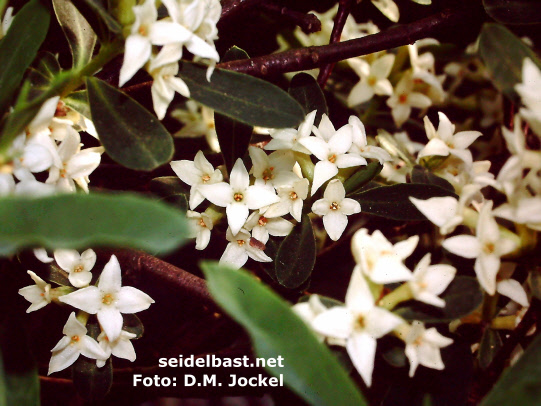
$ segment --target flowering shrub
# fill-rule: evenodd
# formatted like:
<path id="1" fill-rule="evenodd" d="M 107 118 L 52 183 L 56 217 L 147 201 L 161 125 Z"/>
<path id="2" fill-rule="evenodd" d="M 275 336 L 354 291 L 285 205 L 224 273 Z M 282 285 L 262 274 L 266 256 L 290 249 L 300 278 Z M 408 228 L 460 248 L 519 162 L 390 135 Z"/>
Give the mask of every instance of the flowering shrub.
<path id="1" fill-rule="evenodd" d="M 264 374 L 275 375 L 286 386 L 272 391 L 262 385 L 240 394 L 267 395 L 275 404 L 360 405 L 466 405 L 539 404 L 539 302 L 541 295 L 538 233 L 541 229 L 541 68 L 533 33 L 541 11 L 537 3 L 518 0 L 463 1 L 389 0 L 322 2 L 314 12 L 302 2 L 284 7 L 277 2 L 198 0 L 32 1 L 1 5 L 0 72 L 0 249 L 3 287 L 0 378 L 5 404 L 35 404 L 41 401 L 70 403 L 72 394 L 60 390 L 67 384 L 88 402 L 111 402 L 121 397 L 134 404 L 156 396 L 205 397 L 239 394 L 239 390 L 210 379 L 211 389 L 186 383 L 181 375 L 194 370 L 172 370 L 185 357 L 284 359 L 284 366 L 267 362 L 266 372 L 246 364 L 242 375 L 265 383 Z M 223 363 L 220 374 L 241 374 Z M 138 385 L 146 373 L 154 383 Z M 257 25 L 257 35 L 245 35 Z"/>

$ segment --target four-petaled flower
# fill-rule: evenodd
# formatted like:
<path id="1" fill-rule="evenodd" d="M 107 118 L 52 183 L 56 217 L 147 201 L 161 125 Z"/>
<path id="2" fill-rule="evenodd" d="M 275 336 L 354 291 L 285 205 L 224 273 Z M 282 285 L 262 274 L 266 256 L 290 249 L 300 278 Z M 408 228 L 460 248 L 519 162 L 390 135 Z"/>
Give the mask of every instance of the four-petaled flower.
<path id="1" fill-rule="evenodd" d="M 26 311 L 27 313 L 38 310 L 42 308 L 51 302 L 51 298 L 50 293 L 51 285 L 47 283 L 42 279 L 38 275 L 31 271 L 27 271 L 27 272 L 35 283 L 36 284 L 22 288 L 17 292 L 32 304 L 29 307 Z"/>
<path id="2" fill-rule="evenodd" d="M 80 254 L 76 250 L 64 249 L 59 249 L 54 251 L 54 258 L 60 268 L 67 272 L 70 283 L 75 287 L 80 288 L 88 285 L 92 278 L 91 268 L 92 269 L 96 261 L 96 253 L 91 249 L 89 249 Z"/>

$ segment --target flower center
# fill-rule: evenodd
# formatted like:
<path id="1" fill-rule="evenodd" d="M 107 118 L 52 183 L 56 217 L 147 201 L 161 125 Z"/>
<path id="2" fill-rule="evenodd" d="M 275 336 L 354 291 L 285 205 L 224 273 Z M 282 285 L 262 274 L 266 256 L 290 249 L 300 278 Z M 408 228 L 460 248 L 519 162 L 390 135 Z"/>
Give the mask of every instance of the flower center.
<path id="1" fill-rule="evenodd" d="M 262 178 L 265 182 L 266 181 L 274 179 L 274 175 L 273 173 L 274 167 L 270 167 L 266 169 L 265 169 L 262 174 Z"/>
<path id="2" fill-rule="evenodd" d="M 328 159 L 331 163 L 335 163 L 336 161 L 336 154 L 332 154 L 332 155 L 328 157 Z"/>
<path id="3" fill-rule="evenodd" d="M 339 205 L 337 202 L 332 202 L 329 208 L 332 210 L 338 210 L 340 206 Z"/>
<path id="4" fill-rule="evenodd" d="M 484 253 L 489 254 L 493 254 L 495 251 L 495 244 L 493 243 L 486 243 L 485 245 L 484 243 L 483 249 Z"/>
<path id="5" fill-rule="evenodd" d="M 377 78 L 373 76 L 369 76 L 367 82 L 368 80 L 368 84 L 372 87 L 377 83 Z"/>
<path id="6" fill-rule="evenodd" d="M 201 177 L 201 178 L 203 182 L 204 183 L 208 182 L 211 179 L 209 175 L 207 174 L 206 174 Z"/>
<path id="7" fill-rule="evenodd" d="M 82 265 L 77 265 L 73 270 L 73 272 L 78 273 L 84 271 L 84 266 Z"/>
<path id="8" fill-rule="evenodd" d="M 203 219 L 201 218 L 199 221 L 199 226 L 205 228 L 206 228 L 206 225 Z"/>
<path id="9" fill-rule="evenodd" d="M 366 326 L 364 318 L 364 316 L 360 315 L 357 319 L 355 323 L 355 328 L 361 330 L 363 330 Z"/>
<path id="10" fill-rule="evenodd" d="M 296 200 L 298 197 L 299 196 L 295 193 L 297 192 L 291 192 L 289 196 L 290 200 Z"/>
<path id="11" fill-rule="evenodd" d="M 243 194 L 239 193 L 235 193 L 233 197 L 236 202 L 239 202 L 243 200 Z"/>
<path id="12" fill-rule="evenodd" d="M 400 104 L 404 104 L 406 103 L 408 99 L 408 95 L 406 94 L 401 94 L 398 98 L 398 100 Z"/>
<path id="13" fill-rule="evenodd" d="M 266 225 L 268 221 L 266 217 L 262 216 L 261 215 L 258 221 L 259 226 L 263 226 L 262 227 Z"/>
<path id="14" fill-rule="evenodd" d="M 145 25 L 141 25 L 138 30 L 138 33 L 143 36 L 147 36 L 148 34 L 148 30 L 146 26 Z"/>
<path id="15" fill-rule="evenodd" d="M 80 337 L 77 335 L 75 335 L 71 337 L 71 341 L 70 344 L 74 344 L 80 341 Z"/>
<path id="16" fill-rule="evenodd" d="M 115 300 L 113 296 L 114 295 L 107 293 L 109 294 L 105 294 L 102 298 L 102 303 L 106 305 L 111 305 L 114 301 Z"/>
<path id="17" fill-rule="evenodd" d="M 241 247 L 245 244 L 245 241 L 243 240 L 237 240 L 237 244 Z"/>

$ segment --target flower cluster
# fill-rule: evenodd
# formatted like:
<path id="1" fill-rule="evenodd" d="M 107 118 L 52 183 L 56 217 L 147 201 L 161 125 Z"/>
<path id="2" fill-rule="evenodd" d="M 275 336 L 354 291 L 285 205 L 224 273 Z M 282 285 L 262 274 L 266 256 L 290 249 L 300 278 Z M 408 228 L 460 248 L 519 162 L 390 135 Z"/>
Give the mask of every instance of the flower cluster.
<path id="1" fill-rule="evenodd" d="M 3 165 L 0 171 L 0 195 L 16 194 L 37 196 L 61 192 L 75 192 L 77 185 L 88 194 L 89 175 L 98 167 L 104 149 L 100 147 L 81 149 L 81 138 L 79 132 L 83 130 L 97 137 L 95 130 L 91 122 L 83 116 L 67 107 L 58 97 L 53 97 L 45 102 L 36 116 L 23 132 L 14 141 L 7 155 L 11 158 L 11 162 Z M 48 177 L 41 177 L 44 181 L 37 180 L 35 175 L 48 171 Z"/>
<path id="2" fill-rule="evenodd" d="M 443 308 L 446 302 L 438 296 L 444 291 L 455 276 L 456 269 L 448 264 L 430 265 L 430 254 L 426 255 L 418 264 L 413 273 L 402 262 L 412 254 L 418 242 L 417 235 L 394 245 L 380 232 L 376 230 L 371 236 L 366 229 L 360 229 L 352 238 L 352 250 L 356 263 L 345 298 L 345 304 L 328 308 L 323 305 L 316 295 L 312 295 L 309 301 L 297 304 L 293 308 L 299 315 L 320 337 L 331 344 L 345 347 L 355 367 L 367 385 L 371 385 L 377 344 L 377 340 L 388 334 L 392 333 L 405 342 L 405 352 L 410 364 L 410 376 L 413 376 L 419 365 L 440 370 L 444 368 L 439 349 L 451 344 L 453 340 L 442 335 L 434 328 L 427 329 L 422 322 L 416 321 L 409 323 L 391 311 L 398 303 L 412 299 Z M 386 295 L 383 284 L 404 282 L 401 286 Z"/>
<path id="3" fill-rule="evenodd" d="M 191 187 L 190 192 L 188 218 L 191 222 L 197 249 L 204 249 L 208 245 L 214 224 L 221 219 L 224 207 L 228 226 L 226 237 L 229 242 L 221 261 L 240 267 L 250 258 L 264 263 L 273 260 L 262 251 L 270 236 L 287 236 L 295 224 L 282 216 L 291 216 L 292 220 L 300 223 L 305 201 L 311 202 L 311 212 L 322 217 L 325 229 L 332 240 L 338 240 L 348 224 L 347 216 L 361 212 L 361 208 L 358 202 L 346 197 L 343 181 L 337 177 L 340 171 L 367 165 L 367 159 L 377 159 L 381 164 L 390 158 L 389 154 L 381 148 L 368 144 L 364 126 L 357 117 L 352 116 L 347 124 L 336 130 L 328 117 L 324 114 L 318 127 L 314 125 L 316 110 L 308 114 L 298 129 L 270 130 L 271 139 L 263 149 L 251 146 L 247 149 L 252 162 L 251 177 L 242 159 L 238 158 L 231 171 L 228 182 L 224 182 L 222 172 L 212 166 L 200 150 L 193 161 L 172 161 L 171 167 L 180 179 Z M 194 211 L 205 199 L 214 204 L 201 214 Z M 319 189 L 327 183 L 322 199 L 313 200 Z M 312 154 L 317 162 L 312 164 Z M 274 152 L 269 154 L 265 150 Z"/>
<path id="4" fill-rule="evenodd" d="M 111 355 L 133 361 L 137 358 L 131 340 L 137 335 L 123 329 L 123 314 L 130 314 L 145 310 L 154 302 L 148 295 L 133 287 L 121 286 L 121 269 L 117 259 L 113 254 L 102 271 L 95 286 L 90 284 L 93 277 L 92 271 L 96 261 L 96 253 L 90 249 L 80 254 L 74 250 L 60 249 L 54 251 L 54 259 L 72 286 L 60 286 L 54 288 L 32 271 L 27 271 L 36 284 L 19 289 L 19 293 L 32 304 L 26 312 L 38 310 L 52 302 L 67 304 L 80 311 L 71 313 L 63 329 L 64 336 L 52 350 L 48 374 L 63 370 L 73 364 L 80 355 L 96 360 L 97 366 L 102 367 Z M 96 315 L 101 331 L 97 337 L 90 337 L 87 333 L 86 324 L 90 315 Z M 50 264 L 53 259 L 48 257 L 45 250 L 36 250 L 37 258 Z"/>
<path id="5" fill-rule="evenodd" d="M 126 37 L 124 60 L 120 73 L 120 87 L 133 77 L 138 70 L 144 66 L 153 79 L 153 84 L 151 89 L 154 109 L 159 119 L 163 119 L 167 109 L 176 92 L 186 97 L 190 97 L 190 92 L 185 82 L 177 76 L 179 69 L 178 62 L 182 58 L 184 47 L 197 59 L 205 59 L 211 62 L 206 75 L 209 80 L 215 64 L 220 59 L 213 43 L 217 38 L 217 30 L 216 25 L 221 13 L 221 3 L 217 0 L 167 0 L 163 2 L 168 12 L 168 16 L 159 20 L 155 0 L 145 0 L 143 4 L 133 7 L 135 21 L 131 27 L 130 35 Z"/>

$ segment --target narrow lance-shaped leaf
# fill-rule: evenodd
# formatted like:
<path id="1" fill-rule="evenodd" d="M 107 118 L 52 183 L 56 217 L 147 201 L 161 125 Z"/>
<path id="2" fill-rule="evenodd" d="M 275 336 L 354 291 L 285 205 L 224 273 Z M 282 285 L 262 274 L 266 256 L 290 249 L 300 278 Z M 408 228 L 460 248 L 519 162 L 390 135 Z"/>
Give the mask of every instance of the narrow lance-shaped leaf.
<path id="1" fill-rule="evenodd" d="M 171 251 L 180 245 L 186 235 L 185 219 L 182 213 L 158 202 L 128 194 L 109 195 L 94 193 L 90 194 L 60 195 L 39 198 L 8 197 L 0 200 L 0 255 L 10 255 L 22 248 L 35 246 L 53 249 L 58 248 L 82 249 L 91 246 L 129 246 L 142 249 L 154 253 Z"/>
<path id="2" fill-rule="evenodd" d="M 297 288 L 305 282 L 310 276 L 315 265 L 316 253 L 316 246 L 314 232 L 308 215 L 303 215 L 300 223 L 298 223 L 280 245 L 274 262 L 275 266 L 275 272 L 278 282 L 285 287 L 291 289 Z"/>
<path id="3" fill-rule="evenodd" d="M 494 388 L 481 403 L 481 406 L 494 406 L 509 405 L 532 406 L 538 406 L 541 398 L 541 336 L 539 333 L 536 338 L 531 343 L 519 360 L 510 368 L 504 372 L 502 377 L 496 384 Z"/>
<path id="4" fill-rule="evenodd" d="M 528 57 L 541 69 L 541 64 L 535 53 L 525 44 L 509 30 L 500 24 L 488 23 L 483 26 L 480 37 L 479 44 L 479 52 L 489 72 L 494 80 L 495 85 L 508 97 L 517 104 L 521 100 L 514 88 L 516 84 L 522 82 L 522 71 L 524 59 Z"/>
<path id="5" fill-rule="evenodd" d="M 91 115 L 90 108 L 88 101 L 88 92 L 85 90 L 81 90 L 79 91 L 73 92 L 68 95 L 62 99 L 68 107 L 72 109 L 81 114 L 87 118 L 91 119 Z"/>
<path id="6" fill-rule="evenodd" d="M 492 329 L 487 327 L 483 333 L 481 340 L 479 344 L 478 357 L 479 365 L 481 369 L 485 370 L 487 369 L 502 346 L 502 341 L 500 337 L 498 332 Z"/>
<path id="7" fill-rule="evenodd" d="M 361 187 L 365 185 L 379 174 L 384 167 L 378 161 L 373 161 L 367 165 L 360 168 L 344 182 L 344 188 L 347 194 L 358 191 Z"/>
<path id="8" fill-rule="evenodd" d="M 426 323 L 448 323 L 454 320 L 467 316 L 477 309 L 481 304 L 483 299 L 483 295 L 476 278 L 464 276 L 457 276 L 440 296 L 445 302 L 445 308 L 434 307 L 424 303 L 415 301 L 409 302 L 407 304 L 396 309 L 396 313 L 407 320 L 415 320 L 422 321 Z"/>
<path id="9" fill-rule="evenodd" d="M 304 118 L 304 113 L 302 107 L 284 91 L 271 83 L 248 75 L 221 69 L 215 69 L 210 82 L 206 79 L 207 66 L 182 61 L 180 65 L 179 77 L 185 81 L 190 90 L 190 97 L 219 113 L 249 125 L 273 128 L 292 128 L 298 126 Z"/>
<path id="10" fill-rule="evenodd" d="M 0 42 L 0 90 L 0 114 L 6 111 L 13 97 L 19 86 L 25 72 L 36 56 L 38 50 L 46 35 L 49 26 L 50 16 L 46 7 L 40 0 L 31 0 L 16 14 L 10 27 L 5 37 Z"/>
<path id="11" fill-rule="evenodd" d="M 73 4 L 70 0 L 53 0 L 53 7 L 59 23 L 67 39 L 72 55 L 73 67 L 78 68 L 87 64 L 91 60 L 96 40 L 96 35 L 87 21 Z"/>
<path id="12" fill-rule="evenodd" d="M 227 170 L 230 172 L 237 159 L 243 157 L 247 151 L 253 130 L 252 126 L 243 123 L 219 113 L 215 113 L 214 118 L 216 131 L 220 147 Z M 226 53 L 221 61 L 228 61 L 242 59 L 249 59 L 248 53 L 237 47 L 232 47 Z"/>
<path id="13" fill-rule="evenodd" d="M 287 385 L 310 404 L 325 406 L 362 406 L 367 404 L 362 395 L 355 386 L 339 363 L 326 347 L 318 341 L 314 334 L 280 297 L 242 270 L 238 271 L 212 262 L 204 262 L 201 266 L 207 279 L 208 287 L 215 300 L 232 318 L 238 322 L 249 332 L 258 357 L 271 358 L 283 357 L 283 366 L 266 367 L 267 371 L 275 376 L 282 374 Z"/>
<path id="14" fill-rule="evenodd" d="M 111 42 L 115 38 L 120 35 L 122 29 L 120 25 L 108 12 L 102 1 L 104 0 L 72 0 L 73 4 L 87 21 L 99 38 L 100 42 L 105 43 Z"/>
<path id="15" fill-rule="evenodd" d="M 288 91 L 291 96 L 298 101 L 303 108 L 306 115 L 315 110 L 317 110 L 316 117 L 314 123 L 314 125 L 318 126 L 322 116 L 324 114 L 328 115 L 328 110 L 324 94 L 316 79 L 309 74 L 302 72 L 292 78 Z"/>
<path id="16" fill-rule="evenodd" d="M 350 195 L 349 197 L 358 201 L 361 205 L 363 213 L 368 213 L 387 218 L 402 221 L 417 221 L 426 220 L 426 217 L 410 202 L 409 196 L 425 200 L 432 197 L 455 196 L 454 193 L 435 185 L 417 184 L 397 184 L 395 185 L 378 187 Z"/>
<path id="17" fill-rule="evenodd" d="M 171 136 L 157 118 L 141 105 L 124 93 L 102 81 L 96 78 L 87 78 L 86 82 L 92 119 L 101 141 L 106 151 L 112 159 L 126 167 L 132 169 L 150 171 L 170 161 L 174 151 L 174 144 Z"/>
<path id="18" fill-rule="evenodd" d="M 419 165 L 415 165 L 412 171 L 411 178 L 412 183 L 429 184 L 435 185 L 447 190 L 452 193 L 455 193 L 454 187 L 447 180 L 440 177 L 434 174 L 429 170 Z"/>
<path id="19" fill-rule="evenodd" d="M 483 0 L 483 5 L 487 13 L 490 17 L 499 22 L 505 24 L 532 24 L 541 23 L 541 2 L 538 0 Z"/>

